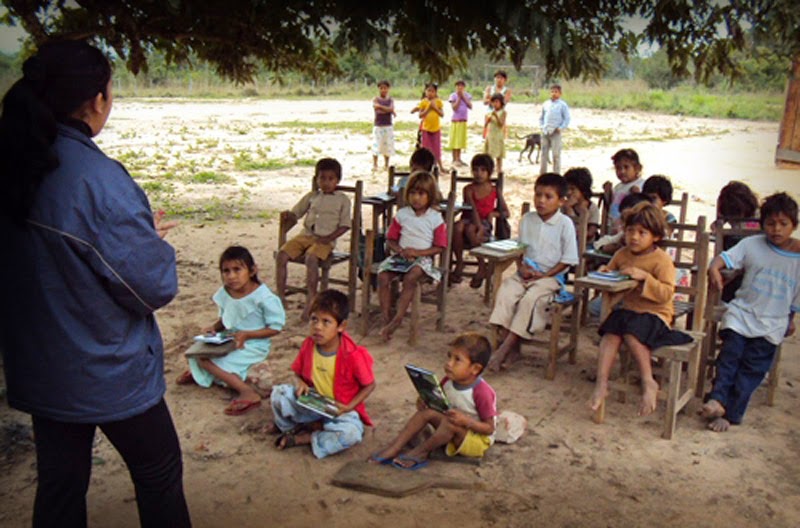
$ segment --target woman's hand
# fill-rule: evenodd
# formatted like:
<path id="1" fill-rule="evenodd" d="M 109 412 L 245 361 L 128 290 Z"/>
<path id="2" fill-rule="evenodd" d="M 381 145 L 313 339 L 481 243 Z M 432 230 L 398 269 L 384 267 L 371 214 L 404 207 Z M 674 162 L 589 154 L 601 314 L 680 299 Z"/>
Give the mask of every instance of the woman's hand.
<path id="1" fill-rule="evenodd" d="M 164 221 L 165 211 L 160 210 L 154 213 L 154 226 L 156 231 L 160 238 L 164 239 L 169 230 L 170 230 L 178 225 L 178 221 Z"/>

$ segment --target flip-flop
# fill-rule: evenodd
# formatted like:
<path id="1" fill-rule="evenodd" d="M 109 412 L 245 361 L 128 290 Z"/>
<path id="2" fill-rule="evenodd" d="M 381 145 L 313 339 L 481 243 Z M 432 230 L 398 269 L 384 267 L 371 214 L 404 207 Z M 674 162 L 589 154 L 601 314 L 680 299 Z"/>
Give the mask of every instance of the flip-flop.
<path id="1" fill-rule="evenodd" d="M 235 399 L 225 408 L 224 413 L 227 415 L 234 416 L 241 415 L 247 412 L 251 409 L 257 407 L 261 405 L 261 400 L 256 401 Z"/>
<path id="2" fill-rule="evenodd" d="M 381 465 L 388 465 L 393 463 L 393 458 L 387 457 L 381 457 L 377 456 L 377 452 L 370 455 L 368 461 Z"/>
<path id="3" fill-rule="evenodd" d="M 393 460 L 392 462 L 392 466 L 399 469 L 414 471 L 425 467 L 429 464 L 429 460 L 425 459 L 422 459 L 402 454 L 395 459 L 414 462 L 411 466 L 405 466 L 400 464 Z"/>

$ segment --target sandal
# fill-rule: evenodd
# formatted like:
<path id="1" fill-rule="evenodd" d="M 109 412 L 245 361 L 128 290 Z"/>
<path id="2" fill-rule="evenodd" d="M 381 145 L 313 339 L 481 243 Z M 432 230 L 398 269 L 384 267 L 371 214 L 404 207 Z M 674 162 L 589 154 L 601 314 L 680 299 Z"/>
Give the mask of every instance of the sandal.
<path id="1" fill-rule="evenodd" d="M 294 431 L 289 431 L 280 434 L 274 442 L 275 447 L 279 450 L 283 450 L 287 448 L 295 447 L 297 444 L 295 436 Z"/>
<path id="2" fill-rule="evenodd" d="M 178 385 L 191 385 L 196 383 L 190 370 L 185 370 L 182 374 L 178 376 L 175 382 Z"/>

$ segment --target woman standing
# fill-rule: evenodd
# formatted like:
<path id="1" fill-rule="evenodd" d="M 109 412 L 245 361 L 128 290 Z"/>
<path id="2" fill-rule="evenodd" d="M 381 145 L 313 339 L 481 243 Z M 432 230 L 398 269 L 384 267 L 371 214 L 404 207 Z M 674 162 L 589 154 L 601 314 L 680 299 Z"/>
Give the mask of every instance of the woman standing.
<path id="1" fill-rule="evenodd" d="M 23 77 L 6 92 L 0 123 L 0 171 L 6 199 L 0 218 L 5 258 L 1 259 L 3 312 L 0 324 L 9 405 L 31 415 L 36 444 L 38 481 L 32 526 L 87 526 L 86 495 L 90 479 L 92 442 L 98 426 L 124 458 L 134 483 L 141 526 L 190 526 L 182 485 L 182 462 L 178 437 L 164 400 L 163 343 L 153 312 L 171 301 L 177 291 L 175 252 L 162 238 L 175 223 L 162 222 L 162 215 L 153 215 L 146 197 L 121 164 L 105 156 L 91 139 L 103 129 L 112 107 L 111 65 L 99 50 L 81 41 L 45 43 L 23 66 Z"/>

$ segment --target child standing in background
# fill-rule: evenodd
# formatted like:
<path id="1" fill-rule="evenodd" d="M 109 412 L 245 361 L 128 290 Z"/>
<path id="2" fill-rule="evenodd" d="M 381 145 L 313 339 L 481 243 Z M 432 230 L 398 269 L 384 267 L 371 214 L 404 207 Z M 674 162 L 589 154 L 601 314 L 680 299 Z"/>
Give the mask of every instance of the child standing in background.
<path id="1" fill-rule="evenodd" d="M 421 120 L 422 139 L 421 146 L 428 149 L 433 153 L 440 171 L 443 172 L 444 168 L 441 159 L 441 119 L 444 115 L 442 99 L 438 98 L 438 84 L 434 83 L 428 83 L 425 88 L 425 97 L 421 100 L 419 104 L 412 109 L 411 113 L 418 113 Z"/>
<path id="2" fill-rule="evenodd" d="M 553 164 L 553 172 L 560 174 L 562 141 L 562 131 L 569 127 L 571 118 L 569 108 L 566 102 L 561 99 L 562 89 L 559 84 L 553 84 L 550 89 L 550 99 L 543 104 L 539 122 L 542 132 L 541 143 L 540 174 L 546 173 L 548 169 L 547 165 L 550 153 L 552 154 Z"/>
<path id="3" fill-rule="evenodd" d="M 483 379 L 482 375 L 491 354 L 491 346 L 487 338 L 477 333 L 466 333 L 457 337 L 451 344 L 444 370 L 446 375 L 441 382 L 441 388 L 453 408 L 443 413 L 427 407 L 421 400 L 417 400 L 417 410 L 397 436 L 386 448 L 371 455 L 369 461 L 376 464 L 390 464 L 401 469 L 415 470 L 427 466 L 430 452 L 441 446 L 446 446 L 446 456 L 483 457 L 488 448 L 493 444 L 496 418 L 496 394 L 493 388 Z M 436 431 L 422 443 L 405 453 L 401 453 L 402 449 L 430 424 Z"/>
<path id="4" fill-rule="evenodd" d="M 452 151 L 453 165 L 463 167 L 468 165 L 461 160 L 462 150 L 466 149 L 467 139 L 467 127 L 469 111 L 472 109 L 472 97 L 469 93 L 465 91 L 465 82 L 459 79 L 455 84 L 455 91 L 450 96 L 448 100 L 453 110 L 449 143 L 449 147 Z"/>
<path id="5" fill-rule="evenodd" d="M 388 80 L 382 80 L 378 83 L 379 95 L 373 99 L 373 107 L 375 115 L 374 120 L 373 135 L 374 139 L 373 146 L 373 171 L 377 171 L 378 167 L 378 156 L 383 155 L 385 163 L 384 168 L 388 170 L 390 157 L 394 154 L 394 138 L 392 117 L 396 116 L 393 99 L 389 96 L 390 84 Z"/>
<path id="6" fill-rule="evenodd" d="M 188 358 L 189 369 L 175 380 L 178 385 L 197 384 L 208 389 L 214 382 L 223 383 L 238 393 L 238 397 L 230 403 L 224 412 L 229 415 L 240 415 L 261 404 L 261 396 L 246 383 L 248 368 L 266 359 L 270 351 L 271 342 L 270 338 L 280 333 L 285 323 L 285 313 L 280 299 L 261 283 L 257 275 L 257 267 L 250 252 L 245 248 L 238 246 L 231 246 L 222 253 L 219 264 L 223 285 L 212 297 L 219 308 L 219 317 L 215 323 L 203 329 L 202 333 L 213 334 L 226 330 L 232 333 L 236 349 L 223 357 L 213 358 Z"/>
<path id="7" fill-rule="evenodd" d="M 490 85 L 485 89 L 484 94 L 483 101 L 486 106 L 486 114 L 489 115 L 493 110 L 491 103 L 491 97 L 497 93 L 502 94 L 504 98 L 504 106 L 511 102 L 512 94 L 511 88 L 507 85 L 508 77 L 506 71 L 502 70 L 497 70 L 494 75 L 494 83 Z M 483 138 L 486 139 L 488 132 L 488 128 L 484 120 Z M 507 137 L 507 129 L 503 131 Z"/>
<path id="8" fill-rule="evenodd" d="M 791 336 L 795 332 L 794 313 L 800 310 L 800 240 L 791 237 L 798 224 L 798 204 L 784 192 L 766 198 L 760 211 L 760 222 L 763 234 L 746 237 L 729 250 L 715 257 L 708 269 L 710 287 L 722 290 L 723 280 L 720 272 L 723 268 L 744 270 L 743 282 L 723 315 L 720 334 L 722 345 L 715 363 L 716 372 L 712 390 L 701 410 L 701 415 L 708 420 L 708 428 L 716 432 L 724 432 L 733 424 L 741 423 L 751 396 L 772 366 L 777 348 L 786 336 Z"/>
<path id="9" fill-rule="evenodd" d="M 502 172 L 502 163 L 505 153 L 505 148 L 504 144 L 505 136 L 506 112 L 504 108 L 505 104 L 505 100 L 502 94 L 497 93 L 491 96 L 490 101 L 492 108 L 492 112 L 486 116 L 486 125 L 488 128 L 484 148 L 485 153 L 496 159 L 496 168 L 497 172 Z"/>
<path id="10" fill-rule="evenodd" d="M 611 190 L 612 196 L 611 206 L 609 212 L 609 216 L 611 223 L 611 234 L 616 233 L 620 231 L 621 227 L 620 216 L 620 205 L 625 196 L 631 193 L 641 192 L 644 184 L 644 180 L 641 175 L 642 167 L 637 152 L 632 149 L 621 149 L 614 154 L 611 158 L 613 162 L 616 174 L 620 182 L 611 189 L 611 182 L 606 182 L 603 187 L 607 191 Z"/>

